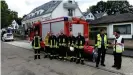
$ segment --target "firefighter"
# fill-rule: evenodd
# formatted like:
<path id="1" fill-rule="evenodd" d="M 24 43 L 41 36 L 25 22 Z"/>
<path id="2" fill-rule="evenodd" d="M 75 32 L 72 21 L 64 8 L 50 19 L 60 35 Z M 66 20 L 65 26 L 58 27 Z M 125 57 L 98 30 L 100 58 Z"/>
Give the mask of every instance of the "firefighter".
<path id="1" fill-rule="evenodd" d="M 55 56 L 55 49 L 56 41 L 56 37 L 52 32 L 49 38 L 49 41 L 48 41 L 50 49 L 50 59 L 53 59 Z"/>
<path id="2" fill-rule="evenodd" d="M 59 45 L 58 40 L 59 34 L 60 33 L 56 34 L 56 43 L 55 47 L 56 57 L 58 60 L 59 56 Z"/>
<path id="3" fill-rule="evenodd" d="M 40 42 L 43 40 L 39 37 L 41 36 L 38 36 L 38 32 L 36 32 L 34 38 L 32 42 L 32 44 L 34 51 L 35 55 L 34 56 L 34 61 L 36 59 L 40 59 L 40 47 L 41 49 Z"/>
<path id="4" fill-rule="evenodd" d="M 44 58 L 48 57 L 50 54 L 49 50 L 49 46 L 48 42 L 50 35 L 49 31 L 44 39 L 45 49 L 45 53 Z"/>
<path id="5" fill-rule="evenodd" d="M 98 33 L 95 39 L 95 48 L 98 48 L 98 56 L 96 62 L 96 67 L 100 66 L 99 65 L 100 59 L 101 57 L 101 66 L 105 66 L 104 62 L 105 60 L 106 49 L 108 48 L 108 41 L 106 33 L 105 35 L 105 31 L 106 30 L 102 29 L 101 28 L 100 33 L 99 35 Z M 101 54 L 102 54 L 102 55 L 101 56 Z"/>
<path id="6" fill-rule="evenodd" d="M 114 53 L 113 51 L 114 55 L 114 65 L 111 67 L 114 67 L 119 70 L 120 68 L 121 70 L 122 57 L 122 53 L 124 50 L 124 39 L 123 39 L 121 35 L 120 37 L 120 32 L 119 31 L 115 31 L 115 35 L 114 33 L 115 37 L 115 39 L 113 45 Z"/>
<path id="7" fill-rule="evenodd" d="M 60 34 L 58 38 L 59 48 L 59 56 L 60 54 L 59 59 L 63 60 L 62 59 L 65 61 L 66 61 L 67 55 L 67 37 L 63 32 L 61 29 Z"/>
<path id="8" fill-rule="evenodd" d="M 76 39 L 71 32 L 70 35 L 68 38 L 68 56 L 70 56 L 70 60 L 71 62 L 75 61 L 76 55 L 74 48 L 75 46 L 75 40 L 76 42 L 75 38 Z"/>
<path id="9" fill-rule="evenodd" d="M 84 52 L 83 47 L 85 43 L 85 38 L 80 34 L 82 33 L 78 33 L 78 36 L 76 38 L 76 49 L 77 47 L 76 52 L 77 59 L 76 62 L 77 64 L 81 62 L 81 64 L 84 64 L 84 55 L 83 57 Z"/>

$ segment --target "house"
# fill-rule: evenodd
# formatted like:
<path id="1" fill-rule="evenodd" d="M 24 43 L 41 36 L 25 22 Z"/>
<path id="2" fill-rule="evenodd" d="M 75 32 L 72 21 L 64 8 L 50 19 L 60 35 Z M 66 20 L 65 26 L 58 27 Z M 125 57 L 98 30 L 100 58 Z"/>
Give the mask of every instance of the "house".
<path id="1" fill-rule="evenodd" d="M 119 30 L 121 34 L 123 37 L 123 38 L 128 39 L 133 39 L 133 13 L 123 13 L 125 14 L 121 14 L 106 16 L 102 17 L 94 20 L 89 23 L 90 24 L 90 28 L 91 32 L 98 32 L 99 29 L 102 28 L 106 29 L 108 38 L 112 39 L 113 37 L 114 39 L 113 32 L 113 31 L 118 30 Z"/>
<path id="2" fill-rule="evenodd" d="M 95 18 L 95 16 L 93 15 L 94 14 L 89 11 L 86 12 L 83 12 L 83 14 L 86 20 L 94 20 Z"/>
<path id="3" fill-rule="evenodd" d="M 13 20 L 11 25 L 13 28 L 14 29 L 18 29 L 19 27 L 18 23 L 14 20 Z"/>
<path id="4" fill-rule="evenodd" d="M 86 20 L 89 21 L 94 20 L 100 18 L 104 16 L 107 16 L 107 13 L 105 12 L 98 13 L 94 14 L 88 10 L 87 12 L 83 12 L 83 14 Z"/>
<path id="5" fill-rule="evenodd" d="M 102 13 L 98 13 L 94 14 L 96 20 L 97 19 L 108 15 L 107 14 L 106 12 L 100 12 Z"/>
<path id="6" fill-rule="evenodd" d="M 46 3 L 42 5 L 37 7 L 30 12 L 27 16 L 23 18 L 22 23 L 26 30 L 29 26 L 30 28 L 34 22 L 41 21 L 45 21 L 56 18 L 61 17 L 83 17 L 83 15 L 81 11 L 78 6 L 77 2 L 76 2 L 73 0 L 53 0 L 51 1 Z"/>

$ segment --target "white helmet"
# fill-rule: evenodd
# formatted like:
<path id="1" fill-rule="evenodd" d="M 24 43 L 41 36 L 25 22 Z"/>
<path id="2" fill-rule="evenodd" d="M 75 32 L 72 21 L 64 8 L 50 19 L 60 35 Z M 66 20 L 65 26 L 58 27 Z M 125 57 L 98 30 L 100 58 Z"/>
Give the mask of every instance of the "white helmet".
<path id="1" fill-rule="evenodd" d="M 70 51 L 74 51 L 74 47 L 70 47 Z"/>

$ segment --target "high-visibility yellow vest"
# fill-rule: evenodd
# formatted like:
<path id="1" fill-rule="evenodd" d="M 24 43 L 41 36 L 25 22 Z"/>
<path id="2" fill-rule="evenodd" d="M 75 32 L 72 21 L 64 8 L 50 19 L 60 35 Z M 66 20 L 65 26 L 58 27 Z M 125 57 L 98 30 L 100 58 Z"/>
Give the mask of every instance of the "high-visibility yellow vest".
<path id="1" fill-rule="evenodd" d="M 69 40 L 68 46 L 74 46 L 74 42 L 73 40 L 71 44 Z"/>
<path id="2" fill-rule="evenodd" d="M 116 53 L 122 53 L 124 50 L 124 44 L 121 45 L 114 45 L 113 48 Z M 116 44 L 117 43 L 121 43 L 122 39 L 122 36 L 118 37 L 120 38 L 114 40 L 114 44 L 115 44 L 115 40 L 117 40 Z M 116 48 L 114 47 L 116 46 Z"/>
<path id="3" fill-rule="evenodd" d="M 97 43 L 95 45 L 96 47 L 101 48 L 102 37 L 101 37 L 99 33 L 97 36 Z M 106 50 L 108 45 L 107 42 L 107 35 L 104 35 L 104 44 Z"/>
<path id="4" fill-rule="evenodd" d="M 34 44 L 33 48 L 36 49 L 40 49 L 40 37 L 39 36 L 35 36 L 34 39 Z M 37 38 L 38 44 L 37 48 L 35 45 L 36 42 L 35 38 Z"/>
<path id="5" fill-rule="evenodd" d="M 60 38 L 59 41 L 59 46 L 66 46 L 66 42 L 65 44 L 66 41 L 64 37 L 63 40 L 62 44 Z"/>

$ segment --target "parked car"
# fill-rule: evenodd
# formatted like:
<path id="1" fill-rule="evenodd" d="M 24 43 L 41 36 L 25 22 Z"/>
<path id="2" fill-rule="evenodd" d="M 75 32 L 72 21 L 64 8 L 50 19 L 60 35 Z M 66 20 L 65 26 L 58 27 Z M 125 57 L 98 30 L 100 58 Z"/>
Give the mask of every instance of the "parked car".
<path id="1" fill-rule="evenodd" d="M 13 34 L 11 33 L 5 33 L 2 38 L 2 41 L 13 41 L 14 39 Z"/>
<path id="2" fill-rule="evenodd" d="M 2 39 L 2 38 L 6 32 L 6 30 L 2 30 L 1 33 L 1 41 Z"/>

